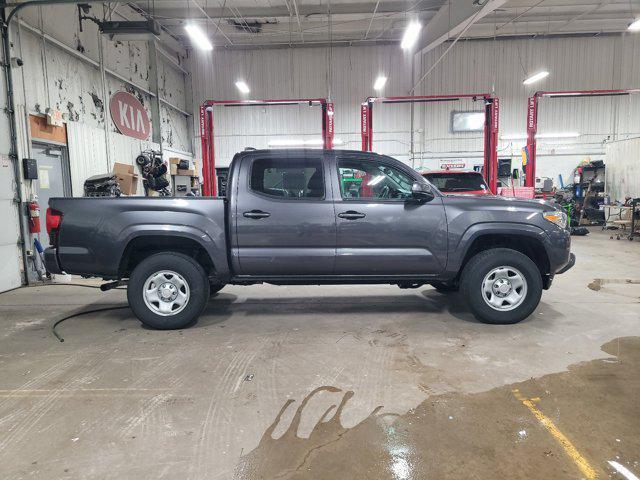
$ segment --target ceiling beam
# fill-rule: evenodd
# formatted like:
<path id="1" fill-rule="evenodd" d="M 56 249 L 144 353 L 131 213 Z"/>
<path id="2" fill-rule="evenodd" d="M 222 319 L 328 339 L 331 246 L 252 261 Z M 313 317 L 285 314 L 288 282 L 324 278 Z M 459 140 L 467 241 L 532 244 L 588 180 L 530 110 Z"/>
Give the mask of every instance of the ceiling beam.
<path id="1" fill-rule="evenodd" d="M 456 37 L 467 30 L 471 25 L 489 14 L 504 4 L 508 0 L 489 0 L 482 6 L 471 0 L 449 0 L 446 4 L 442 6 L 436 14 L 427 24 L 423 29 L 423 33 L 418 45 L 417 51 L 429 51 L 448 40 Z"/>
<path id="2" fill-rule="evenodd" d="M 294 3 L 294 9 L 296 5 L 301 22 L 307 17 L 320 15 L 327 16 L 326 2 L 317 2 L 310 4 L 286 1 L 282 6 L 261 6 L 259 1 L 256 6 L 236 7 L 237 11 L 245 18 L 256 19 L 288 18 L 290 15 L 289 4 Z M 375 9 L 375 3 L 357 2 L 353 3 L 331 3 L 331 15 L 363 14 L 369 18 Z M 155 0 L 153 11 L 159 18 L 166 17 L 177 19 L 187 19 L 186 1 L 184 6 L 177 6 L 175 1 L 165 3 Z M 377 14 L 400 14 L 405 12 L 406 3 L 398 2 L 380 1 L 377 10 Z M 232 18 L 229 14 L 229 7 L 225 8 L 218 6 L 209 5 L 204 7 L 209 18 L 216 19 L 221 18 L 225 19 Z M 442 4 L 444 0 L 424 0 L 415 8 L 415 12 L 437 10 Z M 140 8 L 146 8 L 147 1 L 136 2 Z"/>

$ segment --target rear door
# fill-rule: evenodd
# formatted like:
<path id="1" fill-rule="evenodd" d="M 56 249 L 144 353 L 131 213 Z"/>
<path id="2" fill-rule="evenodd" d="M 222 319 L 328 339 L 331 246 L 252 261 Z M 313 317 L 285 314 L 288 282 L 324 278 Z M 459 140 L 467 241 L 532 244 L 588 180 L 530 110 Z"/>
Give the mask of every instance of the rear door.
<path id="1" fill-rule="evenodd" d="M 269 276 L 314 275 L 331 275 L 334 268 L 336 240 L 336 220 L 328 176 L 324 163 L 322 152 L 278 152 L 274 151 L 243 158 L 240 165 L 231 209 L 235 228 L 235 243 L 232 250 L 234 268 L 242 275 Z"/>
<path id="2" fill-rule="evenodd" d="M 337 178 L 335 207 L 337 216 L 337 239 L 336 274 L 347 275 L 428 275 L 440 273 L 446 265 L 447 241 L 447 225 L 442 198 L 438 196 L 426 203 L 416 202 L 411 195 L 411 187 L 414 181 L 424 181 L 417 172 L 393 159 L 349 152 L 336 157 Z"/>

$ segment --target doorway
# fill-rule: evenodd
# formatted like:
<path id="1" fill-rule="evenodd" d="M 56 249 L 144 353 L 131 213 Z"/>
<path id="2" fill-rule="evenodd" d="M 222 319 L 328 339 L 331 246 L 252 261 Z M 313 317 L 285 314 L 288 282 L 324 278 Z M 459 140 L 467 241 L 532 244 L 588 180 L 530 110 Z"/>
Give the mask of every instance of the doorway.
<path id="1" fill-rule="evenodd" d="M 35 189 L 41 209 L 40 221 L 41 231 L 39 238 L 43 248 L 49 246 L 49 240 L 46 231 L 46 216 L 45 214 L 50 198 L 59 197 L 70 197 L 72 194 L 71 190 L 70 173 L 67 151 L 66 147 L 61 145 L 38 143 L 34 142 L 32 145 L 32 157 L 37 161 L 38 169 L 38 180 L 34 183 L 37 185 Z"/>

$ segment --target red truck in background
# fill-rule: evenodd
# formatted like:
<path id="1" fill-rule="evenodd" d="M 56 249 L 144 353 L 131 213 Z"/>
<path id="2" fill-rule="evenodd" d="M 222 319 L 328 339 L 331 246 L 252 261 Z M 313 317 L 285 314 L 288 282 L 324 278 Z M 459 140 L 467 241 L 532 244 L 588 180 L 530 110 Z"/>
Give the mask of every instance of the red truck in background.
<path id="1" fill-rule="evenodd" d="M 421 175 L 437 188 L 444 194 L 473 195 L 492 195 L 492 194 L 481 173 L 473 171 L 442 170 L 440 171 L 421 171 Z"/>

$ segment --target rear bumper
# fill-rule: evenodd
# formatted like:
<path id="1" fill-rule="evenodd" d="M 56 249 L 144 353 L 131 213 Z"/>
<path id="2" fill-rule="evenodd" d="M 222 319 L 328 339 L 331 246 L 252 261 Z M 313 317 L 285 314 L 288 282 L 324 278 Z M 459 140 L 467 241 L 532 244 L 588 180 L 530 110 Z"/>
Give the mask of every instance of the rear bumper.
<path id="1" fill-rule="evenodd" d="M 564 273 L 573 267 L 575 264 L 576 259 L 575 254 L 571 253 L 570 253 L 568 262 L 566 265 L 556 272 L 556 274 L 560 274 Z"/>
<path id="2" fill-rule="evenodd" d="M 44 252 L 45 265 L 48 272 L 52 274 L 62 274 L 63 272 L 58 262 L 57 249 L 52 247 L 47 247 Z"/>

